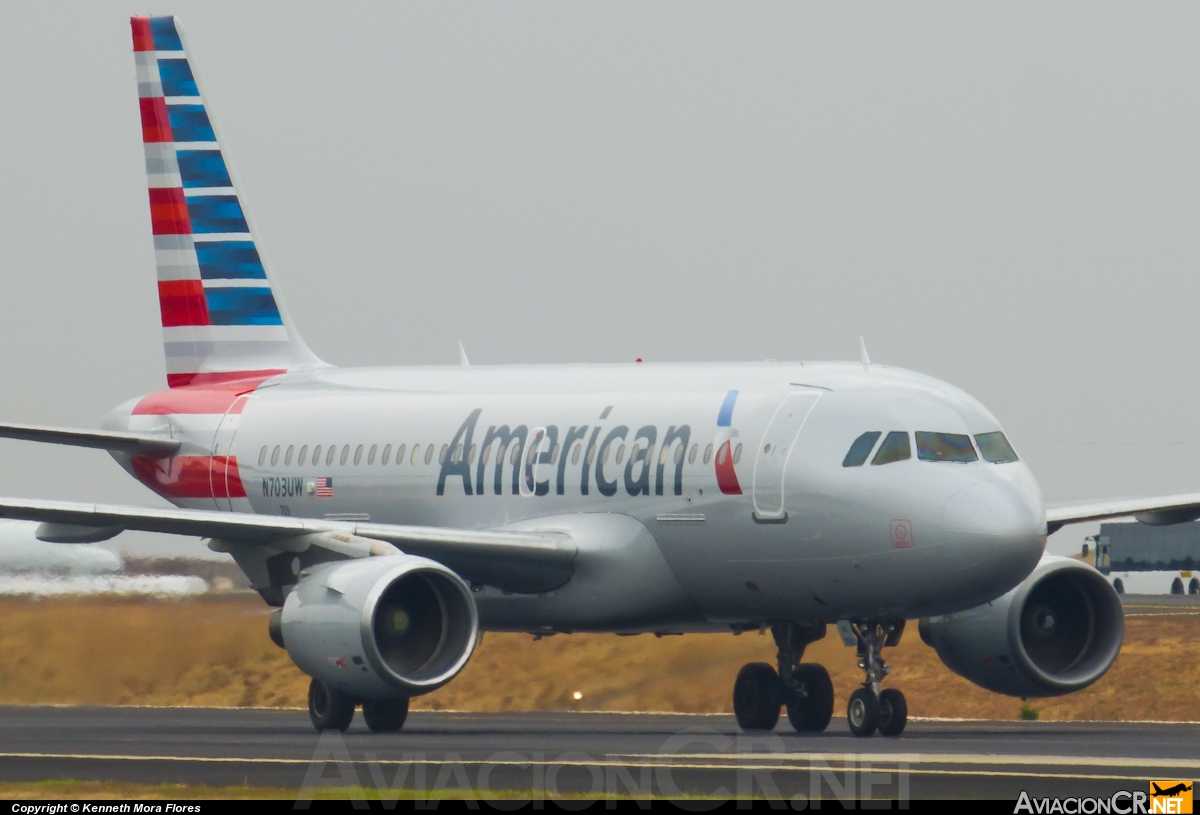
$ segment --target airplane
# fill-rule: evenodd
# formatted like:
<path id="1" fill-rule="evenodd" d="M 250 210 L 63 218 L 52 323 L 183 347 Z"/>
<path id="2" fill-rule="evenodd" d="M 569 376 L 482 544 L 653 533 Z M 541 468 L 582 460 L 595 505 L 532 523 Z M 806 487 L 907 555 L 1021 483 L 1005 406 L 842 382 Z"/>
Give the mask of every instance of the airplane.
<path id="1" fill-rule="evenodd" d="M 1183 782 L 1178 783 L 1165 789 L 1160 788 L 1156 783 L 1151 782 L 1152 790 L 1151 797 L 1173 797 L 1179 794 L 1193 789 L 1193 785 L 1187 784 Z"/>
<path id="2" fill-rule="evenodd" d="M 65 543 L 103 540 L 129 529 L 207 538 L 211 549 L 231 555 L 273 612 L 268 634 L 310 678 L 309 714 L 316 729 L 346 730 L 360 705 L 369 730 L 392 733 L 403 727 L 410 699 L 442 687 L 464 668 L 482 632 L 663 634 L 772 631 L 776 660 L 745 665 L 734 680 L 732 702 L 738 725 L 745 730 L 775 729 L 783 708 L 797 732 L 823 732 L 833 716 L 834 691 L 826 668 L 802 658 L 831 625 L 858 656 L 864 682 L 847 699 L 846 718 L 853 734 L 897 736 L 908 721 L 904 693 L 882 685 L 889 671 L 882 650 L 898 643 L 910 619 L 949 668 L 993 692 L 1028 698 L 1069 693 L 1097 681 L 1117 657 L 1124 633 L 1121 601 L 1102 575 L 1082 562 L 1045 554 L 1047 535 L 1066 524 L 1132 515 L 1152 524 L 1200 518 L 1200 493 L 1046 509 L 1036 480 L 987 408 L 963 391 L 934 377 L 871 362 L 863 347 L 860 361 L 687 364 L 481 365 L 428 366 L 339 369 L 320 360 L 299 337 L 255 237 L 175 17 L 131 19 L 168 386 L 115 407 L 99 431 L 5 424 L 0 436 L 107 450 L 129 474 L 174 505 L 162 508 L 0 498 L 0 516 L 37 521 L 40 539 Z"/>

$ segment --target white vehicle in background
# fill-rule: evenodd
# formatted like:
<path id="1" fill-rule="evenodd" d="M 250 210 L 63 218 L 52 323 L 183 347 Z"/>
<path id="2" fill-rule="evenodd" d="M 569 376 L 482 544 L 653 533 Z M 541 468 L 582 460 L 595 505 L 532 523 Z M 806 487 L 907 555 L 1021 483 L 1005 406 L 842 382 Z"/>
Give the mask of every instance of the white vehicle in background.
<path id="1" fill-rule="evenodd" d="M 1200 595 L 1200 523 L 1185 522 L 1162 526 L 1139 523 L 1119 522 L 1102 524 L 1100 533 L 1089 537 L 1083 553 L 1101 573 L 1105 574 L 1117 592 L 1123 594 Z"/>

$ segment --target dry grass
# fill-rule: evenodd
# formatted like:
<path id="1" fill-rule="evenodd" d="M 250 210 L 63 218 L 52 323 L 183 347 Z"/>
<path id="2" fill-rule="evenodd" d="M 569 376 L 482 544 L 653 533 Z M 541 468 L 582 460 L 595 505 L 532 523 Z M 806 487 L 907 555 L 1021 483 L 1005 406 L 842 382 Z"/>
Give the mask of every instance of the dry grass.
<path id="1" fill-rule="evenodd" d="M 204 597 L 183 602 L 110 598 L 0 601 L 0 704 L 112 704 L 250 706 L 305 706 L 307 680 L 268 639 L 265 626 L 270 611 L 256 599 Z M 732 679 L 745 661 L 773 661 L 771 636 L 693 635 L 663 638 L 576 634 L 534 641 L 529 635 L 488 634 L 462 674 L 445 688 L 414 701 L 415 709 L 464 709 L 484 711 L 571 710 L 729 712 Z M 1194 680 L 1200 669 L 1200 619 L 1130 619 L 1123 654 L 1102 681 L 1083 691 L 1060 699 L 1032 701 L 1042 719 L 1173 719 L 1196 718 Z M 900 646 L 886 653 L 894 672 L 889 684 L 905 689 L 912 715 L 1016 719 L 1021 701 L 988 693 L 949 672 L 911 629 Z M 833 633 L 810 648 L 805 659 L 825 664 L 833 677 L 839 706 L 860 679 L 853 653 Z M 584 694 L 581 703 L 571 699 L 575 690 Z"/>

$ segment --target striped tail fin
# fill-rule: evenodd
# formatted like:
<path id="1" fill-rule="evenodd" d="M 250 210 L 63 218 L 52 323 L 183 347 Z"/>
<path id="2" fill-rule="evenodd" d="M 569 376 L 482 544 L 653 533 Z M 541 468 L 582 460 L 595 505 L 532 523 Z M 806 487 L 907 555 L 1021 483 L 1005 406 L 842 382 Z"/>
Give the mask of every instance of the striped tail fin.
<path id="1" fill-rule="evenodd" d="M 299 338 L 272 286 L 203 101 L 175 17 L 131 17 L 168 379 L 170 388 L 268 376 L 292 370 L 324 366 Z"/>

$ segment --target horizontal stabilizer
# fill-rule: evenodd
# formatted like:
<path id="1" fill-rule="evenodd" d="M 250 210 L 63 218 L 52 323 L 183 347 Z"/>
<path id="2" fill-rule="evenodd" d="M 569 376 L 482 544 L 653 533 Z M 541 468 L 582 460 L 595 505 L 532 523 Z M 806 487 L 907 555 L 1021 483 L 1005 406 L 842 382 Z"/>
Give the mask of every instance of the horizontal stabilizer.
<path id="1" fill-rule="evenodd" d="M 180 447 L 180 441 L 163 436 L 133 433 L 59 428 L 18 424 L 0 424 L 0 438 L 5 438 L 101 449 L 141 456 L 166 457 L 173 455 Z"/>
<path id="2" fill-rule="evenodd" d="M 246 544 L 277 545 L 292 537 L 321 532 L 338 532 L 389 542 L 410 554 L 423 556 L 443 563 L 468 580 L 516 592 L 529 593 L 552 590 L 566 583 L 572 575 L 577 547 L 566 533 L 537 531 L 470 530 L 434 527 L 351 522 L 174 508 L 148 508 L 71 502 L 0 498 L 0 517 L 38 521 L 58 531 L 68 527 L 85 527 L 97 530 L 134 530 L 212 538 Z"/>

